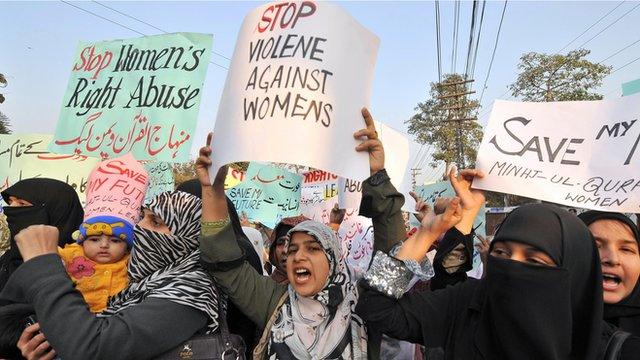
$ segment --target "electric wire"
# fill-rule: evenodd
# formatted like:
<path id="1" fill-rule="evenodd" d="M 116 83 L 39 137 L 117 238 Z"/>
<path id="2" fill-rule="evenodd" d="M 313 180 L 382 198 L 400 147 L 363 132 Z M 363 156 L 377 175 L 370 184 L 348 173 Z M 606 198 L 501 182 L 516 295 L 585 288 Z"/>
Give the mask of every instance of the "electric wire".
<path id="1" fill-rule="evenodd" d="M 90 14 L 96 17 L 97 17 L 114 24 L 131 31 L 143 36 L 148 36 L 148 35 L 144 33 L 129 27 L 118 22 L 105 17 L 91 11 L 75 5 L 69 2 L 62 0 L 60 0 L 60 2 L 73 7 L 77 9 Z M 222 65 L 216 63 L 212 61 L 209 61 L 210 63 L 222 68 L 226 70 L 228 70 L 228 68 Z"/>
<path id="2" fill-rule="evenodd" d="M 589 31 L 591 29 L 610 14 L 623 4 L 626 1 L 621 1 L 621 2 L 617 4 L 614 8 L 601 17 L 594 23 L 585 30 L 583 32 L 568 43 L 562 48 L 556 53 L 558 53 L 562 52 L 565 49 L 579 38 Z"/>

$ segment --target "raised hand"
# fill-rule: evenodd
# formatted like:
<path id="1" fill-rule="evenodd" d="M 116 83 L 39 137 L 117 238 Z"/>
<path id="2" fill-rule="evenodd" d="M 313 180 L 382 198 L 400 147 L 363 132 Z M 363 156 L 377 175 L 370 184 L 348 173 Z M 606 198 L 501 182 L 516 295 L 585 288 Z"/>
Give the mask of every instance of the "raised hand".
<path id="1" fill-rule="evenodd" d="M 443 214 L 437 215 L 432 211 L 427 211 L 417 232 L 404 242 L 396 257 L 401 260 L 410 259 L 417 261 L 421 261 L 432 244 L 443 234 L 452 227 L 456 225 L 462 218 L 461 203 L 460 199 L 456 197 L 450 200 Z"/>
<path id="2" fill-rule="evenodd" d="M 340 209 L 338 203 L 336 203 L 332 209 L 330 213 L 330 223 L 333 224 L 341 224 L 343 221 L 346 214 L 346 209 Z"/>
<path id="3" fill-rule="evenodd" d="M 15 239 L 20 253 L 25 262 L 37 256 L 48 254 L 57 254 L 57 250 L 59 235 L 59 231 L 57 227 L 46 225 L 32 225 L 15 234 Z"/>
<path id="4" fill-rule="evenodd" d="M 471 232 L 475 218 L 481 208 L 485 202 L 484 192 L 482 190 L 472 189 L 471 185 L 474 178 L 480 178 L 484 177 L 484 173 L 482 171 L 474 169 L 468 169 L 460 171 L 456 176 L 455 168 L 452 168 L 449 175 L 450 181 L 456 193 L 460 198 L 463 212 L 463 217 L 456 227 L 462 234 L 469 234 Z"/>
<path id="5" fill-rule="evenodd" d="M 213 183 L 211 181 L 209 173 L 209 169 L 212 163 L 211 157 L 212 151 L 211 147 L 209 145 L 211 142 L 213 134 L 209 133 L 207 136 L 207 140 L 206 145 L 201 148 L 199 152 L 199 156 L 196 161 L 196 172 L 200 182 L 203 187 L 208 187 L 213 185 L 214 189 L 219 192 L 224 190 L 224 182 L 228 170 L 228 166 L 222 166 L 218 171 Z"/>
<path id="6" fill-rule="evenodd" d="M 428 203 L 423 200 L 414 191 L 410 191 L 412 192 L 409 192 L 410 196 L 415 200 L 416 206 L 415 204 L 415 209 L 416 213 L 414 215 L 419 222 L 421 222 L 428 213 L 430 211 L 430 207 Z"/>
<path id="7" fill-rule="evenodd" d="M 372 175 L 378 171 L 384 169 L 384 165 L 385 157 L 383 145 L 379 139 L 372 116 L 367 108 L 362 108 L 361 112 L 365 122 L 366 128 L 356 131 L 353 136 L 357 139 L 361 139 L 362 136 L 368 138 L 362 142 L 356 147 L 356 151 L 366 151 L 369 153 L 370 173 Z"/>

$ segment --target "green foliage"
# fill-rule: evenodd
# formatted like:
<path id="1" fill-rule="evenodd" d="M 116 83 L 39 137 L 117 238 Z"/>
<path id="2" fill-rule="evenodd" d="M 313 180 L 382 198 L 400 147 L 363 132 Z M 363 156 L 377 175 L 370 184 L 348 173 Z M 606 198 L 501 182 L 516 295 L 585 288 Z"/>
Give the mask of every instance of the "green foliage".
<path id="1" fill-rule="evenodd" d="M 567 55 L 557 54 L 551 55 L 533 52 L 522 54 L 518 68 L 520 72 L 515 83 L 509 87 L 514 97 L 519 97 L 525 101 L 541 102 L 587 100 L 601 100 L 604 96 L 591 91 L 601 85 L 603 80 L 611 71 L 612 67 L 590 62 L 584 58 L 591 52 L 586 49 L 571 50 Z"/>
<path id="2" fill-rule="evenodd" d="M 458 162 L 458 145 L 457 140 L 458 122 L 447 122 L 448 119 L 472 118 L 480 104 L 477 100 L 470 100 L 467 96 L 461 97 L 437 98 L 441 96 L 465 92 L 466 88 L 464 84 L 443 87 L 439 87 L 437 83 L 430 83 L 429 99 L 418 104 L 415 109 L 417 113 L 405 122 L 409 125 L 408 130 L 410 134 L 416 135 L 417 141 L 423 144 L 432 144 L 435 148 L 433 155 L 433 160 L 429 165 L 436 167 L 438 161 L 443 161 L 448 164 Z M 460 121 L 464 158 L 464 162 L 467 167 L 472 166 L 475 161 L 477 149 L 482 137 L 482 127 L 475 121 Z M 444 76 L 443 83 L 452 83 L 464 80 L 460 74 L 450 74 Z M 463 107 L 460 109 L 447 109 L 452 107 Z"/>

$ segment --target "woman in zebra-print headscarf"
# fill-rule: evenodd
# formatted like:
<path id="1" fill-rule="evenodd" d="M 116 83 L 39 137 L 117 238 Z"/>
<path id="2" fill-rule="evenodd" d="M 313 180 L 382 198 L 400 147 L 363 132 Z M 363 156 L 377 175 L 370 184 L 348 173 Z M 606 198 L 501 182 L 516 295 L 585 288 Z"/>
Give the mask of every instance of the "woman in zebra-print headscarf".
<path id="1" fill-rule="evenodd" d="M 102 316 L 110 316 L 139 303 L 147 298 L 164 299 L 205 312 L 207 316 L 207 333 L 214 333 L 218 328 L 218 300 L 216 288 L 209 276 L 199 265 L 200 254 L 199 245 L 200 223 L 202 205 L 201 200 L 190 194 L 179 191 L 161 193 L 153 198 L 144 211 L 144 217 L 135 227 L 136 242 L 132 250 L 128 268 L 129 286 L 110 301 Z"/>
<path id="2" fill-rule="evenodd" d="M 128 287 L 109 301 L 107 310 L 97 316 L 90 312 L 81 294 L 75 290 L 56 251 L 57 228 L 44 226 L 24 230 L 24 236 L 32 242 L 40 244 L 37 252 L 31 248 L 25 257 L 25 262 L 16 272 L 0 296 L 0 300 L 28 303 L 33 305 L 40 324 L 32 335 L 42 345 L 25 349 L 29 358 L 52 357 L 57 354 L 65 360 L 82 359 L 146 359 L 153 358 L 177 346 L 197 333 L 210 333 L 218 330 L 217 309 L 218 305 L 217 290 L 210 278 L 199 266 L 198 236 L 200 231 L 201 201 L 193 196 L 180 191 L 157 195 L 146 208 L 144 218 L 135 226 L 136 242 L 131 253 L 128 272 L 130 283 Z M 49 352 L 49 343 L 56 352 Z M 35 336 L 41 330 L 47 341 L 41 335 Z"/>

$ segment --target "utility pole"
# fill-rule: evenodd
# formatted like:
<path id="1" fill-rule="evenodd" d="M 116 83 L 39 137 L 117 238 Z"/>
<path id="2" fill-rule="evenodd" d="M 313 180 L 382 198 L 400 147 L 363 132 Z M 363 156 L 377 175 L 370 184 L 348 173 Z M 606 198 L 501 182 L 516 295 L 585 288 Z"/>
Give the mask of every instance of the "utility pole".
<path id="1" fill-rule="evenodd" d="M 476 92 L 474 91 L 467 91 L 467 85 L 475 81 L 472 78 L 459 81 L 451 82 L 444 82 L 438 83 L 438 91 L 442 94 L 444 89 L 451 89 L 449 94 L 438 96 L 438 99 L 444 104 L 450 105 L 442 108 L 448 112 L 445 122 L 455 122 L 456 126 L 457 160 L 457 164 L 460 169 L 464 169 L 466 167 L 464 159 L 464 149 L 462 129 L 463 122 L 477 120 L 477 117 L 469 117 L 466 110 L 471 106 L 468 101 L 466 103 L 467 96 Z"/>
<path id="2" fill-rule="evenodd" d="M 419 174 L 420 176 L 420 169 L 418 168 L 411 168 L 412 184 L 412 189 L 415 190 L 416 188 L 416 178 Z"/>

